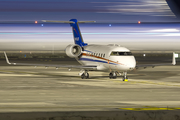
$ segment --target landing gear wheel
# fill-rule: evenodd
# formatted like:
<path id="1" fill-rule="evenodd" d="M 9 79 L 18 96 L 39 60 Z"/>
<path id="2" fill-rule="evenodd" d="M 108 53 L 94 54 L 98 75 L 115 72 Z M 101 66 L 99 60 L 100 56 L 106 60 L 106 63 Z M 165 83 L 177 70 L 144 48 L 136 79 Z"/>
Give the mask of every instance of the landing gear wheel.
<path id="1" fill-rule="evenodd" d="M 128 77 L 123 77 L 123 81 L 128 81 Z"/>
<path id="2" fill-rule="evenodd" d="M 82 79 L 88 79 L 89 77 L 89 73 L 83 73 L 81 76 Z"/>
<path id="3" fill-rule="evenodd" d="M 110 79 L 114 78 L 113 77 L 113 73 L 110 73 L 109 76 Z"/>
<path id="4" fill-rule="evenodd" d="M 83 79 L 85 78 L 85 74 L 83 73 L 81 76 L 82 80 Z"/>
<path id="5" fill-rule="evenodd" d="M 112 79 L 116 79 L 117 78 L 117 74 L 114 72 L 113 74 L 112 72 L 109 74 L 109 78 Z"/>
<path id="6" fill-rule="evenodd" d="M 85 79 L 88 79 L 89 77 L 89 73 L 85 73 Z"/>
<path id="7" fill-rule="evenodd" d="M 114 72 L 113 79 L 116 79 L 117 78 L 117 74 L 115 73 Z"/>

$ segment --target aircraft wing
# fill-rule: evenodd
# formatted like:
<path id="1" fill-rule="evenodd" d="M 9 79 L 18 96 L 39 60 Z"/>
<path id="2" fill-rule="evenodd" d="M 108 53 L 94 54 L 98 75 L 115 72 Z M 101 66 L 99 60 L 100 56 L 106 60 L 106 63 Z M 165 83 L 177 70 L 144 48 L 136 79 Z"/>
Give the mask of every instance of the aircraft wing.
<path id="1" fill-rule="evenodd" d="M 176 64 L 175 53 L 173 51 L 172 63 L 168 63 L 156 64 L 148 64 L 136 65 L 136 69 L 142 68 L 146 69 L 144 68 L 150 67 L 154 68 L 156 66 L 168 66 L 175 65 Z"/>
<path id="2" fill-rule="evenodd" d="M 38 64 L 24 63 L 13 63 L 9 62 L 9 60 L 6 54 L 6 52 L 4 52 L 5 58 L 6 58 L 6 62 L 10 65 L 15 65 L 30 66 L 40 66 L 51 67 L 62 68 L 66 68 L 71 69 L 72 68 L 81 69 L 96 70 L 97 68 L 97 66 L 90 66 L 76 65 L 62 65 L 48 64 Z"/>

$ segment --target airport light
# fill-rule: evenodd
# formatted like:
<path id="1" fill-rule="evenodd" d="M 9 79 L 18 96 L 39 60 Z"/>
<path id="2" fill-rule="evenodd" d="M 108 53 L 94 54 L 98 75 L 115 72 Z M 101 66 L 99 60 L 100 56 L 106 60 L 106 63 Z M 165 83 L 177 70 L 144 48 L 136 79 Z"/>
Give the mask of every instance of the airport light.
<path id="1" fill-rule="evenodd" d="M 138 24 L 142 23 L 140 22 L 142 21 L 138 21 Z"/>
<path id="2" fill-rule="evenodd" d="M 39 22 L 35 21 L 35 25 L 36 24 Z"/>
<path id="3" fill-rule="evenodd" d="M 178 54 L 177 53 L 174 54 L 176 59 L 177 57 L 178 59 Z"/>

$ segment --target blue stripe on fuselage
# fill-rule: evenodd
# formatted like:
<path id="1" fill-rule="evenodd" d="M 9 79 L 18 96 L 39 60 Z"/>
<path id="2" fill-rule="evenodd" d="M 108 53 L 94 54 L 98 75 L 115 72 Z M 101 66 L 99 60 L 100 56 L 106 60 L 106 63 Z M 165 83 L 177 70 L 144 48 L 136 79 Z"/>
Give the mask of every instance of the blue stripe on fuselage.
<path id="1" fill-rule="evenodd" d="M 104 63 L 108 63 L 108 62 L 99 60 L 95 60 L 87 58 L 81 58 L 78 60 L 86 61 L 99 62 Z M 117 65 L 119 64 L 112 63 L 110 61 L 109 64 Z"/>

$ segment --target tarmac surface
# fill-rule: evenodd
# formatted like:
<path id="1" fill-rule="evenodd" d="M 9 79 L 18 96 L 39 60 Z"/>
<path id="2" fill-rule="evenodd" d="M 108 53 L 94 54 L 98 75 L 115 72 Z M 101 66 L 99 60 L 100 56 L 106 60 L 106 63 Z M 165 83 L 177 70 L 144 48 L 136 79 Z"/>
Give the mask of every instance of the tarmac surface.
<path id="1" fill-rule="evenodd" d="M 180 107 L 180 66 L 163 67 L 159 67 L 151 69 L 147 69 L 138 71 L 128 72 L 129 82 L 123 82 L 121 76 L 116 79 L 109 79 L 108 76 L 109 73 L 103 72 L 89 72 L 90 76 L 90 79 L 81 79 L 78 75 L 79 71 L 77 70 L 68 71 L 68 69 L 60 69 L 50 68 L 46 69 L 42 67 L 34 68 L 35 67 L 17 66 L 2 66 L 0 69 L 0 76 L 1 80 L 0 89 L 0 97 L 1 95 L 0 104 L 0 112 L 19 111 L 75 111 L 84 111 L 93 110 L 97 111 L 101 110 L 123 110 L 126 108 L 144 108 L 154 107 L 167 108 L 176 107 Z"/>
<path id="2" fill-rule="evenodd" d="M 0 113 L 4 113 L 41 112 L 77 112 L 82 111 L 86 112 L 91 111 L 95 112 L 110 111 L 118 112 L 119 111 L 178 111 L 180 108 L 180 66 L 170 66 L 158 67 L 147 69 L 137 70 L 129 72 L 128 73 L 129 82 L 122 81 L 122 77 L 120 76 L 116 79 L 108 79 L 108 72 L 89 71 L 90 77 L 89 79 L 81 79 L 79 75 L 78 76 L 79 70 L 73 69 L 71 72 L 64 68 L 56 70 L 55 68 L 50 67 L 46 69 L 44 67 L 20 66 L 0 66 Z M 2 117 L 7 118 L 7 116 L 3 116 L 0 114 L 0 118 Z"/>

